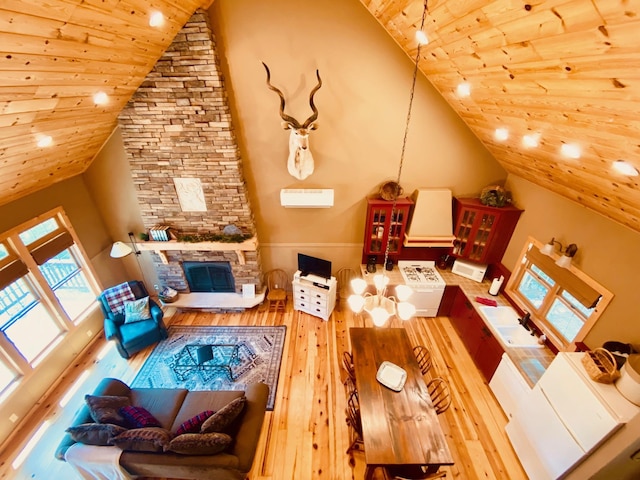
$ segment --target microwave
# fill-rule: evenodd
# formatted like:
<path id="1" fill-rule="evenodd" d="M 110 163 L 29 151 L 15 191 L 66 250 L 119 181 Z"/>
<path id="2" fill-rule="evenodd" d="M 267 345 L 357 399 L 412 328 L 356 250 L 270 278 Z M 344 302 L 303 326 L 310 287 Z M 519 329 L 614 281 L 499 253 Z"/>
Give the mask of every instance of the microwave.
<path id="1" fill-rule="evenodd" d="M 479 283 L 483 281 L 487 269 L 487 265 L 482 264 L 478 264 L 463 260 L 459 258 L 455 260 L 451 272 L 463 277 L 473 280 Z"/>

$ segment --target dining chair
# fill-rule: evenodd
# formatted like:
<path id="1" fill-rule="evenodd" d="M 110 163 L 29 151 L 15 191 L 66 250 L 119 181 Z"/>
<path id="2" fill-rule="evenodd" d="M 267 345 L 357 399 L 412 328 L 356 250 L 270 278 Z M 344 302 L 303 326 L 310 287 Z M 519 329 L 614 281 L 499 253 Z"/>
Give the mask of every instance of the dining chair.
<path id="1" fill-rule="evenodd" d="M 267 286 L 267 292 L 266 297 L 268 305 L 268 310 L 277 312 L 280 311 L 284 312 L 286 309 L 287 291 L 287 287 L 289 280 L 287 273 L 281 269 L 274 269 L 265 273 L 265 282 Z"/>
<path id="2" fill-rule="evenodd" d="M 342 300 L 346 301 L 352 293 L 351 280 L 358 276 L 355 270 L 348 268 L 342 268 L 336 273 L 337 287 L 337 305 L 339 310 L 341 310 Z"/>
<path id="3" fill-rule="evenodd" d="M 347 400 L 347 406 L 346 410 L 347 418 L 347 422 L 349 426 L 351 437 L 350 445 L 346 452 L 348 454 L 355 449 L 364 450 L 363 436 L 358 393 L 355 389 L 354 391 L 352 391 Z"/>
<path id="4" fill-rule="evenodd" d="M 343 366 L 346 372 L 349 379 L 355 384 L 355 371 L 352 354 L 346 350 L 343 354 Z"/>
<path id="5" fill-rule="evenodd" d="M 451 398 L 449 386 L 444 379 L 440 377 L 436 377 L 427 383 L 427 389 L 431 398 L 432 402 L 437 414 L 440 414 L 446 411 L 449 407 L 451 403 Z"/>
<path id="6" fill-rule="evenodd" d="M 413 351 L 420 368 L 423 375 L 426 375 L 432 366 L 432 359 L 431 354 L 428 348 L 422 345 L 418 345 L 413 348 Z"/>
<path id="7" fill-rule="evenodd" d="M 351 394 L 352 392 L 356 391 L 357 388 L 354 381 L 350 378 L 352 377 L 347 377 L 344 383 L 347 399 Z"/>
<path id="8" fill-rule="evenodd" d="M 446 477 L 446 471 L 429 472 L 425 466 L 402 466 L 398 467 L 385 467 L 385 480 L 391 479 L 392 480 L 428 480 Z"/>

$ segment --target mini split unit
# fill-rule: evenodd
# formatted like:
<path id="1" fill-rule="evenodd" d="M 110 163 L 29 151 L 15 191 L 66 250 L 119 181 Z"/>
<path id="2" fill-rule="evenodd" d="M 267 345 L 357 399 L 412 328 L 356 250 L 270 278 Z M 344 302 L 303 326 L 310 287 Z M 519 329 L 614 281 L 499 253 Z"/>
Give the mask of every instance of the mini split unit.
<path id="1" fill-rule="evenodd" d="M 334 189 L 281 189 L 280 194 L 280 200 L 281 206 L 288 208 L 328 208 L 333 206 L 334 200 Z"/>

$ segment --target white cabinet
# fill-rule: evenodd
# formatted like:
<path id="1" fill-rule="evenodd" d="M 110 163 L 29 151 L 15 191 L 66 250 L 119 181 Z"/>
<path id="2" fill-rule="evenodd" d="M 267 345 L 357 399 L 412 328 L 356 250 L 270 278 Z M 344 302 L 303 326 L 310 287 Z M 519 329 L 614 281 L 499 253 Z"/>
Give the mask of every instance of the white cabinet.
<path id="1" fill-rule="evenodd" d="M 617 430 L 639 414 L 640 408 L 625 400 L 613 385 L 606 385 L 594 382 L 589 378 L 581 363 L 582 353 L 559 353 L 530 393 L 522 399 L 506 428 L 507 434 L 530 480 L 548 480 L 560 478 L 594 452 Z"/>
<path id="2" fill-rule="evenodd" d="M 303 277 L 298 270 L 295 275 L 292 283 L 294 306 L 294 310 L 302 311 L 309 314 L 328 320 L 335 306 L 336 298 L 337 282 L 334 276 L 329 279 L 322 279 L 310 276 Z"/>
<path id="3" fill-rule="evenodd" d="M 512 418 L 518 407 L 527 397 L 530 393 L 531 389 L 522 375 L 506 353 L 503 353 L 501 360 L 496 370 L 489 383 L 491 390 L 508 418 Z"/>

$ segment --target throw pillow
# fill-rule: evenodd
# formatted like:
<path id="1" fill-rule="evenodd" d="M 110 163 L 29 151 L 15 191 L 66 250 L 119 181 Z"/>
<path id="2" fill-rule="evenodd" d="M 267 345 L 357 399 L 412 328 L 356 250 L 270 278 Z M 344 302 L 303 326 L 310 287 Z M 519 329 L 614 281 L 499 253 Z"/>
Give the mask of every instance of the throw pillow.
<path id="1" fill-rule="evenodd" d="M 88 423 L 70 427 L 66 430 L 71 436 L 74 441 L 88 445 L 103 446 L 112 445 L 112 438 L 126 431 L 126 428 L 112 424 Z"/>
<path id="2" fill-rule="evenodd" d="M 133 301 L 125 301 L 124 306 L 125 324 L 149 319 L 151 317 L 150 313 L 149 302 L 149 296 Z"/>
<path id="3" fill-rule="evenodd" d="M 127 427 L 127 422 L 118 412 L 119 408 L 131 404 L 130 398 L 126 396 L 101 396 L 85 395 L 85 400 L 90 412 L 91 418 L 97 423 L 108 423 L 118 425 L 123 427 Z"/>
<path id="4" fill-rule="evenodd" d="M 246 402 L 246 397 L 242 396 L 235 399 L 219 410 L 205 421 L 202 425 L 200 432 L 203 433 L 208 433 L 221 432 L 231 424 L 242 411 Z"/>
<path id="5" fill-rule="evenodd" d="M 176 453 L 188 455 L 213 455 L 223 451 L 232 443 L 232 437 L 223 433 L 209 433 L 205 434 L 193 433 L 189 433 L 180 435 L 171 440 L 165 451 L 170 451 Z"/>
<path id="6" fill-rule="evenodd" d="M 128 430 L 120 434 L 112 439 L 112 443 L 123 450 L 127 450 L 145 452 L 162 452 L 170 442 L 172 437 L 170 432 L 165 429 L 157 427 L 144 428 Z"/>
<path id="7" fill-rule="evenodd" d="M 118 411 L 126 421 L 129 428 L 161 427 L 160 422 L 149 412 L 145 408 L 129 405 L 121 407 Z"/>
<path id="8" fill-rule="evenodd" d="M 174 434 L 177 436 L 188 433 L 199 433 L 202 425 L 204 422 L 206 420 L 216 412 L 210 410 L 206 410 L 202 412 L 187 420 L 180 425 Z"/>

